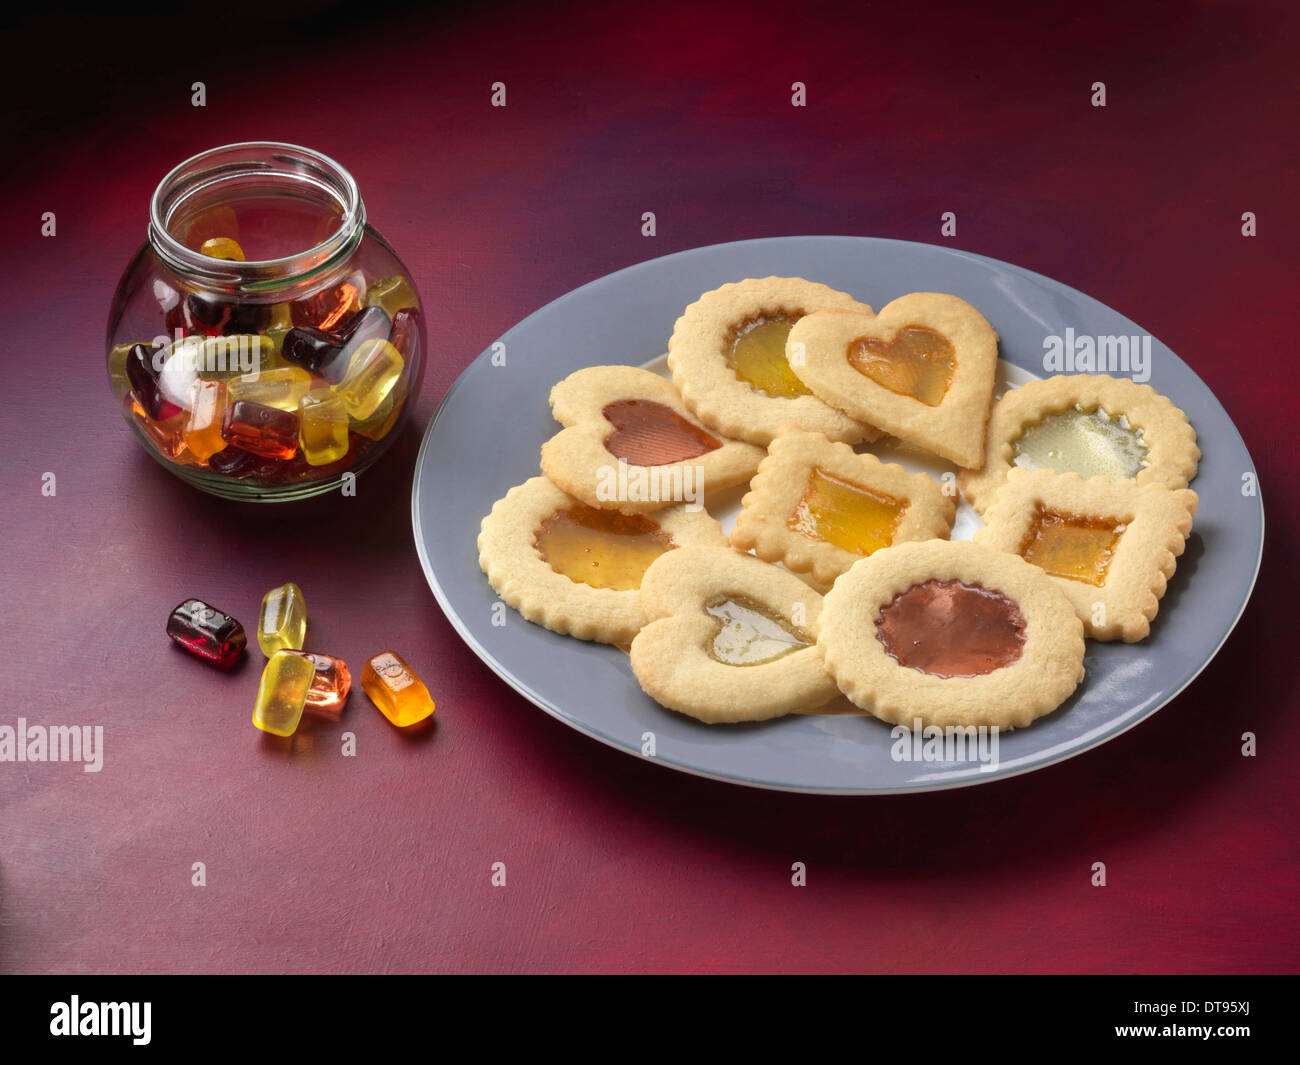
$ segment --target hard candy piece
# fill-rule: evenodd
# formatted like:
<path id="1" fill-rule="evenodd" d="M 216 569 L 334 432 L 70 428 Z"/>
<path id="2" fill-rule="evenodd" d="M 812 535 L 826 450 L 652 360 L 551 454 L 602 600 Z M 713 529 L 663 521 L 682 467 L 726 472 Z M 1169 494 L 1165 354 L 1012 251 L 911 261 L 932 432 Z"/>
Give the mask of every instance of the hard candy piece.
<path id="1" fill-rule="evenodd" d="M 432 716 L 436 707 L 425 685 L 397 652 L 385 651 L 370 659 L 363 670 L 362 687 L 376 707 L 397 727 L 406 727 L 416 724 Z"/>
<path id="2" fill-rule="evenodd" d="M 287 649 L 301 650 L 305 637 L 307 622 L 305 599 L 301 590 L 294 582 L 288 582 L 269 591 L 263 598 L 259 619 L 257 638 L 263 653 L 269 658 L 279 651 Z"/>
<path id="3" fill-rule="evenodd" d="M 263 671 L 252 719 L 255 726 L 264 731 L 283 737 L 291 736 L 298 728 L 316 672 L 313 662 L 305 657 L 293 655 L 286 651 L 280 651 L 272 655 Z"/>
<path id="4" fill-rule="evenodd" d="M 227 442 L 267 458 L 290 459 L 296 453 L 298 445 L 298 417 L 296 412 L 285 411 L 244 400 L 229 403 L 223 415 L 222 436 Z"/>
<path id="5" fill-rule="evenodd" d="M 347 454 L 349 445 L 349 416 L 342 399 L 333 388 L 326 387 L 310 391 L 302 397 L 298 408 L 299 422 L 299 441 L 303 454 L 310 465 L 323 466 L 339 460 Z"/>
<path id="6" fill-rule="evenodd" d="M 177 606 L 170 615 L 166 627 L 167 635 L 176 643 L 191 653 L 224 669 L 230 668 L 244 652 L 246 645 L 246 634 L 239 621 L 198 599 L 189 598 Z"/>

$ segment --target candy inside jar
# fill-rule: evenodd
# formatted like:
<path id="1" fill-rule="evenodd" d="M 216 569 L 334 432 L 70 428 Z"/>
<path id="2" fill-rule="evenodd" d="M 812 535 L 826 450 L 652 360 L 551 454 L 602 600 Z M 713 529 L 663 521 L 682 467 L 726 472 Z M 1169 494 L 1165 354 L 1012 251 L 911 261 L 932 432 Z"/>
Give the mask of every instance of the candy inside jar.
<path id="1" fill-rule="evenodd" d="M 336 488 L 374 462 L 391 445 L 421 379 L 424 332 L 417 289 L 396 254 L 365 221 L 364 207 L 350 175 L 323 155 L 289 145 L 255 143 L 216 149 L 189 160 L 166 177 L 153 197 L 149 242 L 133 259 L 118 288 L 110 318 L 108 367 L 111 386 L 129 424 L 153 457 L 193 485 L 222 496 L 267 501 L 300 498 Z"/>

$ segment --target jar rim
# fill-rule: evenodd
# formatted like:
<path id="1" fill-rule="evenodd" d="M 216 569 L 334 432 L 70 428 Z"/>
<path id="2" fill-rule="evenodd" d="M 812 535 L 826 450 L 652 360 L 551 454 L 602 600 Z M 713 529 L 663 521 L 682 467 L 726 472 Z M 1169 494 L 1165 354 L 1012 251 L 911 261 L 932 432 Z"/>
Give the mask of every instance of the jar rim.
<path id="1" fill-rule="evenodd" d="M 348 257 L 360 241 L 365 225 L 365 210 L 354 178 L 337 161 L 316 150 L 285 142 L 250 141 L 228 144 L 200 152 L 177 165 L 160 182 L 150 200 L 149 240 L 156 254 L 177 273 L 204 282 L 254 292 L 313 277 Z M 279 179 L 297 180 L 329 194 L 340 206 L 339 224 L 329 236 L 310 248 L 274 259 L 240 261 L 216 259 L 188 247 L 172 234 L 169 225 L 178 207 L 196 193 L 221 182 L 260 174 Z"/>

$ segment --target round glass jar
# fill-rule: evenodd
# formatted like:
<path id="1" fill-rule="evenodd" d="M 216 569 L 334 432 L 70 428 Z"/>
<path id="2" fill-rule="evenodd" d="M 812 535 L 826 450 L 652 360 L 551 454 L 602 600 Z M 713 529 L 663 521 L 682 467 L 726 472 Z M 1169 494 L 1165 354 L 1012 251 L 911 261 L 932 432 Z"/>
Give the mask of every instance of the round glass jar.
<path id="1" fill-rule="evenodd" d="M 152 197 L 148 240 L 128 264 L 114 296 L 107 329 L 109 379 L 120 410 L 143 446 L 173 473 L 206 492 L 229 498 L 259 501 L 296 500 L 334 489 L 372 464 L 391 446 L 421 381 L 425 334 L 416 287 L 396 253 L 366 221 L 364 207 L 352 176 L 330 158 L 303 147 L 273 142 L 250 142 L 216 148 L 188 159 L 165 177 Z"/>

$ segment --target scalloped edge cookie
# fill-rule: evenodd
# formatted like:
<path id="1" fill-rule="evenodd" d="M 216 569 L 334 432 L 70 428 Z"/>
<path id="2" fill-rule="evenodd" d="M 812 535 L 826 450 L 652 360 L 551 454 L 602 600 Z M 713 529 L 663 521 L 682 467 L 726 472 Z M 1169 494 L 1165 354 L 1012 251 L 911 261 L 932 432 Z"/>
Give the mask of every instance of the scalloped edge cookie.
<path id="1" fill-rule="evenodd" d="M 826 666 L 846 696 L 879 719 L 911 728 L 918 718 L 924 726 L 996 726 L 999 730 L 1024 726 L 1058 708 L 1084 679 L 1084 628 L 1068 598 L 1043 571 L 1015 555 L 965 541 L 930 541 L 887 547 L 862 560 L 840 578 L 825 597 L 818 636 Z M 877 615 L 899 594 L 925 581 L 954 579 L 1000 593 L 1015 602 L 1025 622 L 1024 644 L 1018 661 L 980 676 L 944 678 L 904 666 L 887 653 L 876 632 Z"/>
<path id="2" fill-rule="evenodd" d="M 602 414 L 608 404 L 622 400 L 644 400 L 668 407 L 689 423 L 705 431 L 684 402 L 672 382 L 652 372 L 630 366 L 596 366 L 574 372 L 555 385 L 549 393 L 553 416 L 566 427 L 542 445 L 541 470 L 566 493 L 592 506 L 629 513 L 648 513 L 682 502 L 682 498 L 610 499 L 610 492 L 602 489 L 613 472 L 617 484 L 620 462 L 625 462 L 628 488 L 643 483 L 649 488 L 667 483 L 678 498 L 685 493 L 679 489 L 693 483 L 698 503 L 700 491 L 731 487 L 750 478 L 764 455 L 763 450 L 749 443 L 717 437 L 720 447 L 697 457 L 650 467 L 627 463 L 609 453 L 605 442 L 616 429 Z M 647 495 L 662 496 L 664 492 L 647 490 Z"/>
<path id="3" fill-rule="evenodd" d="M 538 552 L 535 541 L 539 524 L 556 511 L 580 503 L 543 476 L 538 476 L 510 489 L 483 520 L 477 541 L 480 567 L 499 597 L 529 621 L 560 634 L 584 640 L 615 644 L 628 643 L 641 627 L 641 609 L 637 590 L 598 589 L 575 581 L 553 569 Z M 705 511 L 691 511 L 679 504 L 656 514 L 653 519 L 674 541 L 676 547 L 728 545 L 720 524 Z"/>
<path id="4" fill-rule="evenodd" d="M 1189 489 L 1171 490 L 1160 484 L 1139 485 L 1133 480 L 1111 481 L 1103 477 L 1083 478 L 1079 475 L 1013 468 L 985 514 L 985 526 L 974 534 L 975 543 L 1021 555 L 1040 506 L 1059 514 L 1112 521 L 1124 526 L 1101 586 L 1047 574 L 1071 602 L 1089 638 L 1104 641 L 1138 642 L 1146 637 L 1191 530 L 1198 503 L 1197 494 Z M 1103 620 L 1096 622 L 1099 606 Z"/>
<path id="5" fill-rule="evenodd" d="M 758 318 L 776 316 L 799 318 L 814 311 L 836 309 L 872 314 L 871 308 L 847 294 L 804 278 L 771 277 L 728 283 L 703 294 L 677 319 L 668 347 L 668 366 L 685 402 L 703 424 L 727 436 L 766 447 L 781 425 L 789 423 L 850 443 L 879 439 L 880 431 L 855 421 L 811 394 L 794 397 L 772 396 L 737 378 L 729 362 L 729 345 L 734 328 Z"/>
<path id="6" fill-rule="evenodd" d="M 985 461 L 980 472 L 959 472 L 959 486 L 974 508 L 982 514 L 1013 467 L 1013 446 L 1026 429 L 1047 417 L 1075 407 L 1086 413 L 1100 409 L 1112 418 L 1126 417 L 1131 428 L 1142 432 L 1147 464 L 1132 480 L 1139 485 L 1157 483 L 1174 490 L 1186 488 L 1196 474 L 1201 455 L 1194 430 L 1184 412 L 1152 386 L 1102 374 L 1058 375 L 1010 389 L 994 404 L 987 431 Z"/>
<path id="7" fill-rule="evenodd" d="M 744 498 L 730 539 L 739 550 L 751 550 L 766 562 L 781 562 L 795 573 L 809 573 L 819 585 L 828 586 L 864 556 L 824 541 L 815 540 L 792 529 L 788 521 L 804 495 L 811 472 L 818 468 L 839 478 L 906 502 L 892 543 L 948 537 L 956 512 L 956 496 L 946 495 L 939 484 L 923 473 L 910 473 L 901 465 L 883 462 L 874 455 L 856 453 L 849 445 L 829 440 L 823 435 L 786 426 L 777 432 Z"/>
<path id="8" fill-rule="evenodd" d="M 791 359 L 792 369 L 819 398 L 848 415 L 964 467 L 975 468 L 983 463 L 985 426 L 988 420 L 998 361 L 998 335 L 977 308 L 958 297 L 942 293 L 909 293 L 890 302 L 877 315 L 824 312 L 803 317 L 792 329 L 786 347 L 793 352 L 802 344 L 802 356 Z M 857 370 L 848 360 L 849 347 L 860 338 L 893 339 L 901 329 L 911 326 L 924 326 L 943 334 L 954 347 L 954 364 L 951 379 L 939 405 L 931 406 L 914 397 L 894 392 Z"/>
<path id="9" fill-rule="evenodd" d="M 630 666 L 645 692 L 663 706 L 710 724 L 759 721 L 824 706 L 839 695 L 838 687 L 825 670 L 816 640 L 823 598 L 793 574 L 728 548 L 687 548 L 665 553 L 648 566 L 639 591 L 644 625 L 631 643 Z M 722 623 L 704 611 L 709 602 L 725 598 L 743 598 L 784 619 L 808 645 L 768 662 L 742 666 L 729 665 L 714 658 L 708 651 Z M 798 626 L 789 621 L 797 603 L 803 606 L 804 622 Z"/>

